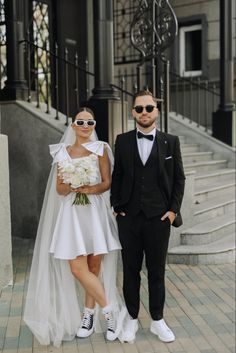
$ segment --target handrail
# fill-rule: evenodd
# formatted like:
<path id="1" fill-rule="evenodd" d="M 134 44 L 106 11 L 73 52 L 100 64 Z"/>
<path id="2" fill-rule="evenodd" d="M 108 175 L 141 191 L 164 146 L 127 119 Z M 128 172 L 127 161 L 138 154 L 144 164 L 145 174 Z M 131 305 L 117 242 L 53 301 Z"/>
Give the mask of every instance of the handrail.
<path id="1" fill-rule="evenodd" d="M 174 72 L 170 72 L 172 79 L 170 83 L 172 103 L 172 110 L 176 112 L 176 114 L 181 115 L 183 119 L 187 117 L 189 119 L 189 123 L 196 122 L 198 129 L 200 126 L 204 127 L 205 131 L 210 134 L 212 133 L 212 114 L 217 108 L 219 104 L 220 98 L 220 93 L 216 91 L 215 83 L 212 83 L 212 88 L 210 87 L 211 83 L 207 80 L 203 80 L 199 77 L 183 77 L 178 74 Z"/>
<path id="2" fill-rule="evenodd" d="M 204 87 L 204 85 L 202 85 L 200 80 L 199 77 L 196 77 L 196 80 L 192 79 L 194 78 L 194 76 L 186 77 L 181 76 L 178 74 L 172 71 L 170 71 L 170 75 L 174 76 L 183 81 L 185 81 L 194 86 L 197 86 L 207 90 L 207 91 L 219 96 L 220 96 L 220 93 L 217 92 L 208 88 Z M 203 80 L 201 81 L 205 84 L 206 81 L 207 81 L 209 85 L 209 81 L 208 80 Z M 199 78 L 199 82 L 197 81 Z"/>
<path id="3" fill-rule="evenodd" d="M 55 52 L 49 49 L 45 46 L 40 46 L 28 39 L 23 39 L 17 43 L 25 45 L 26 49 L 26 58 L 28 70 L 27 76 L 28 86 L 28 101 L 31 102 L 32 84 L 36 95 L 37 107 L 40 107 L 40 101 L 44 101 L 47 106 L 46 114 L 50 112 L 50 106 L 53 97 L 54 108 L 56 109 L 56 114 L 55 119 L 59 119 L 59 105 L 60 107 L 59 87 L 64 97 L 63 102 L 64 112 L 66 116 L 66 125 L 68 125 L 71 106 L 78 110 L 79 106 L 81 91 L 79 88 L 80 81 L 79 80 L 79 74 L 85 75 L 86 85 L 86 91 L 83 93 L 86 99 L 88 99 L 89 80 L 89 76 L 94 78 L 95 74 L 87 70 L 88 63 L 86 59 L 85 68 L 78 64 L 78 56 L 77 51 L 74 56 L 74 62 L 68 59 L 68 50 L 66 46 L 64 49 L 64 57 L 59 55 L 58 54 L 58 46 L 56 42 L 55 47 Z M 59 79 L 59 61 L 64 74 L 64 79 L 62 83 Z M 53 77 L 54 87 L 51 86 L 51 68 L 54 67 L 54 73 Z M 32 68 L 32 53 L 36 52 L 34 65 Z M 73 83 L 69 78 L 69 67 L 73 74 Z M 43 53 L 40 57 L 38 54 L 38 49 Z M 74 92 L 73 97 L 68 93 L 72 91 Z M 53 91 L 55 95 L 51 95 Z M 51 61 L 53 61 L 53 66 L 51 62 Z"/>
<path id="4" fill-rule="evenodd" d="M 95 76 L 95 74 L 85 69 L 79 65 L 77 63 L 77 65 L 71 61 L 60 56 L 56 54 L 52 51 L 40 46 L 39 46 L 33 42 L 26 39 L 24 39 L 18 42 L 19 44 L 26 43 L 30 45 L 36 47 L 34 48 L 40 49 L 51 55 L 56 59 L 59 59 L 65 63 L 66 62 L 71 65 L 78 68 L 80 70 L 92 76 Z"/>
<path id="5" fill-rule="evenodd" d="M 183 77 L 172 71 L 169 72 L 170 78 L 170 102 L 171 110 L 183 118 L 188 118 L 190 123 L 196 122 L 197 127 L 203 126 L 207 133 L 211 134 L 211 127 L 212 113 L 217 110 L 220 98 L 220 93 L 216 89 L 216 85 L 199 77 L 194 78 L 192 77 Z M 122 72 L 120 69 L 116 78 L 117 82 L 121 81 L 122 87 L 134 87 L 134 83 L 137 79 L 137 73 L 134 73 L 133 68 L 131 72 L 127 72 L 127 68 Z M 143 81 L 147 83 L 150 82 L 151 74 L 147 71 L 142 73 L 143 75 Z M 162 130 L 163 123 L 162 112 L 162 107 L 160 107 L 160 129 Z M 161 98 L 161 102 L 164 102 L 163 98 L 163 93 L 160 87 Z M 123 93 L 129 95 L 129 91 L 123 88 Z M 127 96 L 129 102 L 131 97 Z M 164 125 L 166 118 L 164 114 Z"/>

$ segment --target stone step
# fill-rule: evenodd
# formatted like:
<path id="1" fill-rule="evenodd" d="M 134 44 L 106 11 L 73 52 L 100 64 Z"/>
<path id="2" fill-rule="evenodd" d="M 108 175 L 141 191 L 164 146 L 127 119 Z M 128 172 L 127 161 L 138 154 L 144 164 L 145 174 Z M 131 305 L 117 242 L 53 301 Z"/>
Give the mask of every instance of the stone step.
<path id="1" fill-rule="evenodd" d="M 194 212 L 194 221 L 193 219 L 194 224 L 196 224 L 221 216 L 225 214 L 234 212 L 235 208 L 235 197 L 231 192 L 229 193 L 225 193 L 224 195 L 199 203 L 195 204 L 193 208 Z"/>
<path id="2" fill-rule="evenodd" d="M 197 188 L 194 194 L 194 202 L 196 203 L 200 203 L 204 201 L 224 195 L 226 193 L 232 193 L 232 195 L 235 195 L 235 181 L 228 181 L 224 182 L 220 181 L 221 182 L 214 183 L 211 185 L 202 186 Z"/>
<path id="3" fill-rule="evenodd" d="M 189 153 L 182 153 L 182 159 L 184 164 L 195 163 L 199 162 L 212 160 L 213 152 L 193 152 Z"/>
<path id="4" fill-rule="evenodd" d="M 210 244 L 198 245 L 190 246 L 192 245 L 182 245 L 169 249 L 167 258 L 167 262 L 171 263 L 180 264 L 196 265 L 199 264 L 215 264 L 230 263 L 235 261 L 235 233 L 231 233 L 214 242 Z"/>
<path id="5" fill-rule="evenodd" d="M 212 161 L 207 161 L 195 163 L 190 163 L 184 164 L 184 170 L 187 171 L 195 171 L 197 175 L 198 175 L 204 172 L 227 168 L 227 164 L 228 164 L 227 160 L 210 160 Z"/>
<path id="6" fill-rule="evenodd" d="M 181 135 L 177 136 L 179 137 L 180 144 L 185 144 L 186 142 L 186 136 Z M 173 134 L 175 135 L 174 131 Z"/>
<path id="7" fill-rule="evenodd" d="M 199 150 L 199 145 L 197 144 L 193 144 L 183 143 L 185 144 L 181 144 L 181 152 L 184 153 L 198 152 Z"/>
<path id="8" fill-rule="evenodd" d="M 181 232 L 181 245 L 197 245 L 208 244 L 222 238 L 223 234 L 230 234 L 235 232 L 235 213 L 231 211 L 231 213 L 212 219 L 206 221 L 195 225 Z"/>
<path id="9" fill-rule="evenodd" d="M 229 169 L 220 169 L 215 171 L 209 172 L 209 171 L 201 173 L 201 175 L 196 175 L 195 178 L 195 187 L 197 188 L 201 186 L 203 186 L 207 184 L 212 184 L 216 182 L 222 181 L 235 180 L 235 169 Z"/>

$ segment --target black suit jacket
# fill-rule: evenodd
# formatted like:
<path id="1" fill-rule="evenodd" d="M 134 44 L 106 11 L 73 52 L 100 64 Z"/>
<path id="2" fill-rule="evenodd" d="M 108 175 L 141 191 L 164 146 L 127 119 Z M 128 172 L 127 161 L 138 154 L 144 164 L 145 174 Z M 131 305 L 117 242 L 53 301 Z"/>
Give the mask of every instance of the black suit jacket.
<path id="1" fill-rule="evenodd" d="M 179 138 L 176 136 L 157 131 L 158 170 L 157 182 L 158 182 L 169 205 L 169 210 L 177 214 L 177 216 L 173 224 L 173 226 L 179 227 L 182 223 L 182 218 L 180 212 L 181 205 L 184 193 L 185 179 L 181 155 Z M 111 193 L 111 204 L 116 212 L 122 211 L 122 206 L 128 203 L 131 194 L 134 178 L 134 148 L 137 148 L 135 142 L 137 130 L 133 130 L 117 136 L 115 146 L 115 159 L 114 168 L 112 176 Z"/>

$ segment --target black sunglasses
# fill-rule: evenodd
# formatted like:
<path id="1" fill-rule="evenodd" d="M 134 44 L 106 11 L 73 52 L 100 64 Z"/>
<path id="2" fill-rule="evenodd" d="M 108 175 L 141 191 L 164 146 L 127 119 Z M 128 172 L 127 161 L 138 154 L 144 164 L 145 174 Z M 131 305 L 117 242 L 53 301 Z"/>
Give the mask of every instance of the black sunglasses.
<path id="1" fill-rule="evenodd" d="M 94 120 L 82 120 L 78 119 L 74 121 L 74 124 L 79 127 L 86 126 L 94 126 L 96 125 L 96 121 Z"/>
<path id="2" fill-rule="evenodd" d="M 135 113 L 138 113 L 139 114 L 143 112 L 143 108 L 144 110 L 145 108 L 146 112 L 150 113 L 154 110 L 155 106 L 151 105 L 144 106 L 138 105 L 132 108 L 137 112 Z"/>

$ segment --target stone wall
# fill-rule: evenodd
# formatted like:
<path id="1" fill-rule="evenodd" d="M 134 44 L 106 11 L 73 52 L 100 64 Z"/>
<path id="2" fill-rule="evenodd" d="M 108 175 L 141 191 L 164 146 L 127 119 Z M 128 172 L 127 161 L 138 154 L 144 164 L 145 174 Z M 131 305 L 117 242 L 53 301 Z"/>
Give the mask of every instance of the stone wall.
<path id="1" fill-rule="evenodd" d="M 10 187 L 11 212 L 12 228 L 12 237 L 34 238 L 36 234 L 38 222 L 45 190 L 46 184 L 52 161 L 49 151 L 48 144 L 58 143 L 65 128 L 65 121 L 59 122 L 55 120 L 55 113 L 50 114 L 46 114 L 36 108 L 30 103 L 20 102 L 7 102 L 1 104 L 1 131 L 8 136 L 9 146 Z"/>

